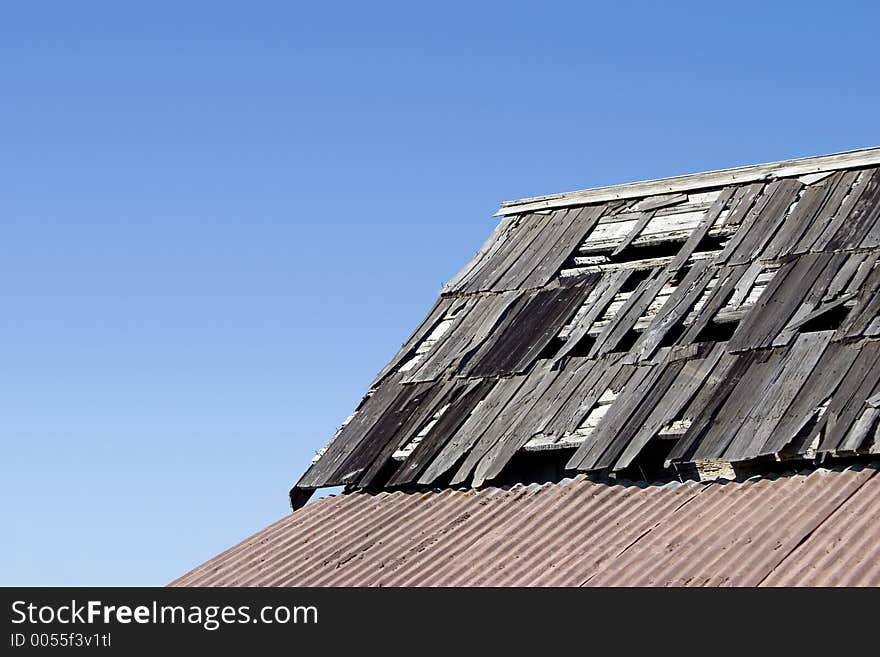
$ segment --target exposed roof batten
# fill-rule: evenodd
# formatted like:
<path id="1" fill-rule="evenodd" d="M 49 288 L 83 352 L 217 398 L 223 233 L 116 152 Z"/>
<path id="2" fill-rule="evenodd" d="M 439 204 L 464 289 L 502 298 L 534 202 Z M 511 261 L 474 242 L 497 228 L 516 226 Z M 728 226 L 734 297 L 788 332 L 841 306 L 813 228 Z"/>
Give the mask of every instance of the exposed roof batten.
<path id="1" fill-rule="evenodd" d="M 880 146 L 826 155 L 810 157 L 678 176 L 588 189 L 503 202 L 494 216 L 501 216 L 623 199 L 627 199 L 772 179 L 793 177 L 816 173 L 880 165 Z"/>

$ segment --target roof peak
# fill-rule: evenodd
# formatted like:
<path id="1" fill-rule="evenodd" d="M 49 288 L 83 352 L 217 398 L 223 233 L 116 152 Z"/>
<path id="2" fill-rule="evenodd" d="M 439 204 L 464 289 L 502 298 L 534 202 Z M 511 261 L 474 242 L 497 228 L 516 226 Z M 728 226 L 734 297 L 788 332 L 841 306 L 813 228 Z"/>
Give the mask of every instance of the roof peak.
<path id="1" fill-rule="evenodd" d="M 793 177 L 880 164 L 880 147 L 871 147 L 826 155 L 786 160 L 769 163 L 752 165 L 607 186 L 508 201 L 503 202 L 495 216 L 517 214 L 580 205 L 687 191 L 769 179 Z"/>

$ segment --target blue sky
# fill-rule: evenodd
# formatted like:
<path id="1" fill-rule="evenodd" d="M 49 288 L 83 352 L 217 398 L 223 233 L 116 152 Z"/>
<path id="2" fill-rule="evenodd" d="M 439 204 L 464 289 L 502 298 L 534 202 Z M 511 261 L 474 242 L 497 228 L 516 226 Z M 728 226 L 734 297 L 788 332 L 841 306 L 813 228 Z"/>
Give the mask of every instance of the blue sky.
<path id="1" fill-rule="evenodd" d="M 879 145 L 876 28 L 880 21 L 876 3 L 474 3 L 406 3 L 34 2 L 0 8 L 0 524 L 0 584 L 161 585 L 288 512 L 286 491 L 357 402 L 371 380 L 429 309 L 441 285 L 464 264 L 495 225 L 491 215 L 504 199 Z"/>

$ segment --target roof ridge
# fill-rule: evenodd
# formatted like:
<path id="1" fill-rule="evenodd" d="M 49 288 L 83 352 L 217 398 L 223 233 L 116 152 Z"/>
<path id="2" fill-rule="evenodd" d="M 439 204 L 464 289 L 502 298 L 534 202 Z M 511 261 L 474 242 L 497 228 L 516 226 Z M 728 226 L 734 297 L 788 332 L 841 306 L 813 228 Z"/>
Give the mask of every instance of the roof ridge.
<path id="1" fill-rule="evenodd" d="M 793 177 L 880 164 L 880 147 L 870 147 L 825 155 L 785 160 L 775 162 L 693 173 L 663 178 L 639 181 L 534 197 L 529 197 L 503 202 L 495 215 L 499 216 L 616 200 L 671 193 L 778 178 Z"/>

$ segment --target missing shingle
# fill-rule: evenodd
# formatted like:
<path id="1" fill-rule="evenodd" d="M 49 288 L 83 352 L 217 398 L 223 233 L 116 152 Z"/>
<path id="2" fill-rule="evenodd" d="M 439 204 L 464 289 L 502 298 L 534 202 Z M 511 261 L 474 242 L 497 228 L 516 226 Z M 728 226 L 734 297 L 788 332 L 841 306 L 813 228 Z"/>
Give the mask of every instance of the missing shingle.
<path id="1" fill-rule="evenodd" d="M 684 242 L 683 240 L 677 240 L 673 241 L 662 241 L 641 245 L 629 245 L 620 253 L 608 256 L 607 262 L 614 264 L 669 258 L 677 256 Z"/>
<path id="2" fill-rule="evenodd" d="M 440 408 L 407 444 L 393 453 L 392 458 L 397 461 L 403 461 L 412 453 L 437 423 L 442 416 L 449 408 L 451 404 L 446 404 Z"/>
<path id="3" fill-rule="evenodd" d="M 451 328 L 467 305 L 466 303 L 458 303 L 449 310 L 432 328 L 428 334 L 407 356 L 397 371 L 404 373 L 413 369 L 423 361 L 426 356 Z"/>
<path id="4" fill-rule="evenodd" d="M 801 459 L 799 458 L 814 459 L 817 455 L 817 450 L 824 433 L 824 425 L 823 418 L 831 402 L 830 396 L 813 410 L 810 416 L 786 445 L 781 448 L 775 455 L 778 460 Z"/>
<path id="5" fill-rule="evenodd" d="M 697 245 L 694 251 L 698 253 L 716 253 L 722 251 L 730 237 L 723 235 L 711 235 L 707 233 L 700 241 Z"/>
<path id="6" fill-rule="evenodd" d="M 834 330 L 838 330 L 850 312 L 850 308 L 844 305 L 840 305 L 826 312 L 799 326 L 797 330 L 801 333 L 807 333 Z"/>
<path id="7" fill-rule="evenodd" d="M 739 324 L 739 321 L 727 321 L 723 322 L 713 321 L 709 321 L 696 337 L 694 341 L 699 343 L 708 342 L 727 342 L 732 338 Z"/>
<path id="8" fill-rule="evenodd" d="M 516 453 L 492 481 L 492 486 L 501 486 L 519 484 L 558 482 L 573 475 L 565 469 L 565 465 L 577 449 L 572 446 L 558 449 L 534 451 L 521 451 Z"/>
<path id="9" fill-rule="evenodd" d="M 659 481 L 674 477 L 679 478 L 673 471 L 666 467 L 665 462 L 676 441 L 654 436 L 640 451 L 637 458 L 632 461 L 630 465 L 616 472 L 614 476 L 618 479 L 641 481 Z M 697 478 L 693 473 L 686 471 L 682 478 Z"/>
<path id="10" fill-rule="evenodd" d="M 559 337 L 554 337 L 544 348 L 538 355 L 538 360 L 554 358 L 563 346 L 565 345 L 566 341 Z"/>
<path id="11" fill-rule="evenodd" d="M 575 357 L 588 357 L 595 342 L 595 336 L 586 334 L 579 340 L 571 350 L 568 355 Z"/>
<path id="12" fill-rule="evenodd" d="M 641 335 L 641 331 L 630 328 L 617 343 L 611 351 L 614 352 L 618 352 L 627 353 L 636 343 Z"/>
<path id="13" fill-rule="evenodd" d="M 632 292 L 638 288 L 641 283 L 647 279 L 654 271 L 651 269 L 635 270 L 630 274 L 618 290 L 618 294 L 623 294 Z"/>
<path id="14" fill-rule="evenodd" d="M 670 347 L 676 345 L 686 329 L 681 319 L 669 327 L 658 345 L 658 348 Z"/>

